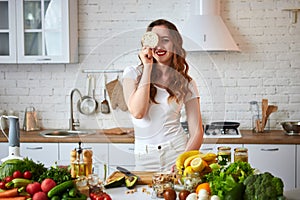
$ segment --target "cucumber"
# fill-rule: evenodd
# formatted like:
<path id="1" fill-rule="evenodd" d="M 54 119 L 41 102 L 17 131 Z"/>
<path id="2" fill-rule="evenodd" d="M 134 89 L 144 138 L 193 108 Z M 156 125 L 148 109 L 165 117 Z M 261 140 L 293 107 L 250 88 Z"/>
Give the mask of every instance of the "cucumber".
<path id="1" fill-rule="evenodd" d="M 54 196 L 58 195 L 64 192 L 68 189 L 73 188 L 75 185 L 73 181 L 74 180 L 68 180 L 70 181 L 66 181 L 58 185 L 57 185 L 48 192 L 48 197 L 51 198 Z"/>

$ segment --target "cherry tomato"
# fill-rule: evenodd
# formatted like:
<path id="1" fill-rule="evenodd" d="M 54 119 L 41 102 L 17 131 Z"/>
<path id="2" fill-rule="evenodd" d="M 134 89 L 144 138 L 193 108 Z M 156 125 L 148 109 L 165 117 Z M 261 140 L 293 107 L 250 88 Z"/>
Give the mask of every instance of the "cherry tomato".
<path id="1" fill-rule="evenodd" d="M 33 174 L 29 171 L 25 171 L 23 174 L 23 177 L 26 179 L 31 179 L 32 175 Z"/>
<path id="2" fill-rule="evenodd" d="M 22 178 L 23 176 L 22 172 L 21 172 L 18 170 L 16 170 L 13 174 L 13 178 Z"/>
<path id="3" fill-rule="evenodd" d="M 6 178 L 5 176 L 4 182 L 7 183 L 13 180 L 13 177 L 11 176 L 7 176 Z"/>
<path id="4" fill-rule="evenodd" d="M 0 183 L 0 189 L 6 189 L 5 183 L 6 182 L 2 181 Z"/>

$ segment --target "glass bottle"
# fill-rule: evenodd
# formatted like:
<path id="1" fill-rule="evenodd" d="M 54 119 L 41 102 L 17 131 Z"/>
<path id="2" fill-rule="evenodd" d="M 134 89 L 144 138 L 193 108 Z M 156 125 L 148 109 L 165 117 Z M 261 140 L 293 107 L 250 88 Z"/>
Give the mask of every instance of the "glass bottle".
<path id="1" fill-rule="evenodd" d="M 246 148 L 235 148 L 234 151 L 234 162 L 238 161 L 247 162 L 248 162 L 248 149 Z"/>
<path id="2" fill-rule="evenodd" d="M 251 119 L 251 128 L 252 132 L 256 132 L 259 130 L 256 130 L 256 121 L 260 119 L 259 112 L 259 106 L 257 101 L 251 101 L 250 103 Z"/>

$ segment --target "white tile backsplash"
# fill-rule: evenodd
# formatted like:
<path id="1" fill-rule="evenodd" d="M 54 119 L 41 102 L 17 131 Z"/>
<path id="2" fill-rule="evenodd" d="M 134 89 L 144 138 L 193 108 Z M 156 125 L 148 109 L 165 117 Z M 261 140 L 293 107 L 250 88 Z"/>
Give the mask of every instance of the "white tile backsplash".
<path id="1" fill-rule="evenodd" d="M 270 104 L 275 104 L 279 107 L 278 112 L 271 115 L 271 128 L 280 129 L 279 121 L 300 119 L 300 64 L 299 60 L 300 52 L 300 23 L 292 24 L 288 12 L 282 12 L 283 8 L 300 6 L 300 0 L 281 1 L 221 0 L 221 14 L 231 33 L 241 49 L 241 53 L 229 52 L 213 52 L 209 53 L 201 52 L 188 54 L 191 75 L 198 83 L 201 96 L 201 108 L 204 122 L 219 120 L 241 121 L 241 128 L 250 128 L 251 118 L 249 108 L 249 102 L 253 100 L 260 102 L 262 98 L 268 98 Z M 70 114 L 69 95 L 72 88 L 77 87 L 86 95 L 85 82 L 86 74 L 81 73 L 82 69 L 123 69 L 127 66 L 139 64 L 137 53 L 140 47 L 139 41 L 148 24 L 153 20 L 160 18 L 165 18 L 175 23 L 179 28 L 191 13 L 190 0 L 175 0 L 171 2 L 158 0 L 145 1 L 135 0 L 112 1 L 108 0 L 80 0 L 78 13 L 79 17 L 79 54 L 80 62 L 76 64 L 14 65 L 0 64 L 0 109 L 17 111 L 22 124 L 26 106 L 34 106 L 38 112 L 41 125 L 46 128 L 67 128 Z M 96 115 L 86 116 L 76 113 L 75 118 L 79 117 L 83 128 L 107 128 L 115 126 L 131 126 L 128 114 L 116 109 L 110 114 L 97 113 Z M 97 80 L 96 98 L 100 103 L 103 99 L 103 74 L 96 74 Z M 115 79 L 119 74 L 108 74 L 108 81 Z M 74 103 L 78 99 L 75 94 Z M 76 103 L 74 107 L 76 112 Z"/>

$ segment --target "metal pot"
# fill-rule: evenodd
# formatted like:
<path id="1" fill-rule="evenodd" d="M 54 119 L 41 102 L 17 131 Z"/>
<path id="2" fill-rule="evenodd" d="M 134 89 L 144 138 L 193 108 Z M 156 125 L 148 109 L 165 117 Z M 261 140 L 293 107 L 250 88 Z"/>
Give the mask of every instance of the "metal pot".
<path id="1" fill-rule="evenodd" d="M 300 121 L 284 121 L 286 122 L 281 122 L 281 124 L 284 130 L 288 133 L 300 133 Z"/>

